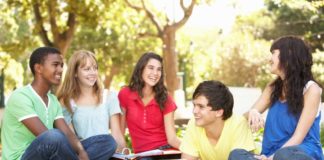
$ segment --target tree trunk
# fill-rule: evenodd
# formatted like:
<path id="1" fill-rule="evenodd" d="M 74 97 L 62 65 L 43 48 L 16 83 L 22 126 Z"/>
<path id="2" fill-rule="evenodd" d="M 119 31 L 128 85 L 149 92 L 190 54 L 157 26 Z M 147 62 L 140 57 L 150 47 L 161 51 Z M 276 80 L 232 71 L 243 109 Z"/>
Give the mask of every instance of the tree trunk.
<path id="1" fill-rule="evenodd" d="M 58 48 L 61 52 L 61 53 L 63 56 L 64 57 L 66 56 L 64 55 L 68 52 L 67 51 L 71 44 L 73 37 L 73 35 L 68 35 L 70 36 L 63 39 L 62 37 L 62 39 L 58 39 L 58 41 L 56 42 L 54 42 L 54 47 Z"/>
<path id="2" fill-rule="evenodd" d="M 191 15 L 197 0 L 191 0 L 191 1 L 190 5 L 186 7 L 184 1 L 185 0 L 180 0 L 179 2 L 182 10 L 184 14 L 183 18 L 177 22 L 171 22 L 171 21 L 166 15 L 166 25 L 161 25 L 164 23 L 160 23 L 157 17 L 157 15 L 152 12 L 146 5 L 144 0 L 141 0 L 141 6 L 135 5 L 126 0 L 127 5 L 137 11 L 144 10 L 148 18 L 152 21 L 153 25 L 157 28 L 158 33 L 157 36 L 162 39 L 163 45 L 163 56 L 164 64 L 166 75 L 166 81 L 168 90 L 172 96 L 174 95 L 174 91 L 178 89 L 179 87 L 179 81 L 177 77 L 177 70 L 178 72 L 177 63 L 177 54 L 175 50 L 176 42 L 175 36 L 177 29 L 181 28 L 187 21 Z M 151 34 L 146 34 L 149 35 L 153 35 Z"/>
<path id="3" fill-rule="evenodd" d="M 165 72 L 166 73 L 165 75 L 167 86 L 167 88 L 171 96 L 175 95 L 174 94 L 174 91 L 178 89 L 179 88 L 178 84 L 179 86 L 177 75 L 178 68 L 177 67 L 177 54 L 175 50 L 176 42 L 175 38 L 176 30 L 171 26 L 166 26 L 164 32 L 162 39 L 163 43 L 163 57 Z"/>
<path id="4" fill-rule="evenodd" d="M 61 31 L 61 30 L 57 23 L 57 16 L 58 18 L 60 13 L 59 13 L 57 8 L 58 6 L 58 2 L 56 1 L 48 1 L 47 6 L 48 17 L 44 18 L 41 13 L 41 5 L 37 0 L 33 5 L 33 9 L 36 22 L 35 27 L 36 32 L 38 33 L 41 39 L 45 46 L 50 46 L 58 48 L 61 52 L 62 55 L 64 56 L 71 44 L 72 40 L 76 27 L 77 24 L 76 19 L 76 14 L 71 12 L 68 12 L 68 18 L 66 22 L 65 30 Z M 46 21 L 48 21 L 51 27 L 51 29 L 46 31 L 45 27 Z M 51 33 L 52 35 L 52 39 L 51 41 L 49 34 Z"/>
<path id="5" fill-rule="evenodd" d="M 120 70 L 118 66 L 116 65 L 112 65 L 110 68 L 109 74 L 107 71 L 106 73 L 104 83 L 104 88 L 105 88 L 109 89 L 111 85 L 111 83 L 113 79 L 114 76 L 119 73 L 119 69 Z"/>

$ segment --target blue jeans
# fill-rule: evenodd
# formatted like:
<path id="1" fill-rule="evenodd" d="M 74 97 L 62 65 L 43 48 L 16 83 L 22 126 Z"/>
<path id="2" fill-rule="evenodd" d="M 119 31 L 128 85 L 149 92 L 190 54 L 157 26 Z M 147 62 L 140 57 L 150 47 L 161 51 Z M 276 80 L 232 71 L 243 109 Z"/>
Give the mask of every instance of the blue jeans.
<path id="1" fill-rule="evenodd" d="M 314 160 L 313 158 L 308 155 L 297 146 L 290 146 L 292 147 L 288 147 L 282 148 L 276 151 L 274 154 L 273 160 Z M 249 152 L 243 149 L 234 149 L 230 154 L 228 160 L 256 160 L 258 159 L 254 158 L 255 154 Z"/>
<path id="2" fill-rule="evenodd" d="M 70 145 L 68 140 L 66 137 L 60 130 L 56 129 L 51 129 L 39 135 L 29 146 L 25 151 L 21 159 L 24 160 L 58 160 L 63 159 L 76 160 L 78 159 L 77 155 Z"/>
<path id="3" fill-rule="evenodd" d="M 117 143 L 116 142 L 112 136 L 107 134 L 102 134 L 104 135 L 99 135 L 93 136 L 81 141 L 82 144 L 88 155 L 90 160 L 107 160 L 112 157 L 112 156 L 115 152 L 117 147 Z"/>
<path id="4" fill-rule="evenodd" d="M 52 129 L 45 132 L 38 136 L 30 145 L 26 150 L 22 157 L 22 160 L 48 160 L 46 159 L 53 160 L 78 160 L 78 157 L 75 151 L 74 151 L 65 135 L 60 130 L 56 129 Z M 82 141 L 81 142 L 90 159 L 93 160 L 107 160 L 112 156 L 116 149 L 117 145 L 115 141 L 112 136 L 108 135 L 98 135 L 96 136 L 90 137 Z"/>

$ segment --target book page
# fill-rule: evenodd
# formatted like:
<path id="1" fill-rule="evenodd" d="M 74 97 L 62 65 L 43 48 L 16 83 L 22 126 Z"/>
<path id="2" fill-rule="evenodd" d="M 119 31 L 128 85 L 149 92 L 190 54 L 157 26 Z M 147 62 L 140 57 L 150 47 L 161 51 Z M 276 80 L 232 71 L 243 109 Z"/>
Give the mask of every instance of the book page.
<path id="1" fill-rule="evenodd" d="M 156 150 L 151 150 L 135 154 L 128 154 L 128 155 L 120 153 L 114 153 L 114 155 L 112 157 L 120 159 L 133 159 L 137 157 L 144 157 L 158 155 L 162 155 L 163 153 L 163 151 L 158 149 L 154 149 Z"/>
<path id="2" fill-rule="evenodd" d="M 177 154 L 181 154 L 182 152 L 178 150 L 163 150 L 163 155 L 170 155 Z"/>
<path id="3" fill-rule="evenodd" d="M 161 155 L 163 154 L 163 150 L 157 149 L 153 150 L 151 150 L 143 152 L 136 154 L 134 154 L 138 156 L 136 157 L 144 157 L 148 156 Z"/>
<path id="4" fill-rule="evenodd" d="M 146 157 L 153 156 L 166 155 L 170 155 L 181 154 L 181 151 L 177 150 L 166 150 L 154 149 L 156 150 L 151 150 L 135 154 L 128 154 L 128 155 L 120 153 L 115 153 L 112 157 L 120 159 L 134 159 L 138 157 Z"/>

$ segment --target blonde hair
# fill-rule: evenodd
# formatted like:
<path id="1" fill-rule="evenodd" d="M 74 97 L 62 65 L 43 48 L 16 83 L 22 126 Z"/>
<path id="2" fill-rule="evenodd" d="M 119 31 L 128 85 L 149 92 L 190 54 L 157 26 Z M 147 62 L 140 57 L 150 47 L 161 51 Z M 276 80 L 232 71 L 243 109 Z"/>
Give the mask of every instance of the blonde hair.
<path id="1" fill-rule="evenodd" d="M 79 83 L 76 76 L 79 67 L 82 67 L 86 65 L 88 59 L 90 59 L 96 63 L 97 64 L 98 64 L 96 59 L 93 53 L 89 51 L 85 50 L 81 50 L 74 52 L 72 56 L 70 58 L 68 63 L 68 67 L 63 81 L 59 87 L 56 93 L 57 97 L 63 106 L 65 106 L 67 110 L 71 113 L 73 112 L 72 109 L 70 102 L 71 99 L 75 99 L 79 98 L 81 92 L 79 84 Z M 93 92 L 97 97 L 97 104 L 99 104 L 102 100 L 102 87 L 101 82 L 99 76 L 93 87 L 94 88 Z"/>

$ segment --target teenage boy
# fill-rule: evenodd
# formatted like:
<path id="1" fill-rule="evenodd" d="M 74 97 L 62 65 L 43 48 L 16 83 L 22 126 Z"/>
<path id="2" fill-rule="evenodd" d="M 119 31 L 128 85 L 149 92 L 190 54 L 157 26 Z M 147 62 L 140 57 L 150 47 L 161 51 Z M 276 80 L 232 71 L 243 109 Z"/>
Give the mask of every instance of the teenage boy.
<path id="1" fill-rule="evenodd" d="M 50 91 L 51 87 L 60 83 L 62 73 L 63 61 L 62 57 L 57 49 L 50 47 L 42 47 L 35 50 L 31 55 L 29 65 L 34 77 L 32 83 L 16 90 L 11 95 L 5 108 L 3 123 L 3 128 L 1 136 L 3 148 L 2 157 L 3 160 L 30 159 L 36 160 L 51 159 L 88 159 L 88 157 L 80 142 L 64 121 L 60 104 L 55 96 Z"/>
<path id="2" fill-rule="evenodd" d="M 189 160 L 198 160 L 196 159 L 209 160 L 213 159 L 222 160 L 227 160 L 229 155 L 232 150 L 241 147 L 249 151 L 251 151 L 255 149 L 253 138 L 246 119 L 242 116 L 232 115 L 233 105 L 233 96 L 227 87 L 219 81 L 205 81 L 200 83 L 193 94 L 193 104 L 194 106 L 193 111 L 194 117 L 188 123 L 184 138 L 183 138 L 180 149 L 182 152 L 182 158 Z"/>

